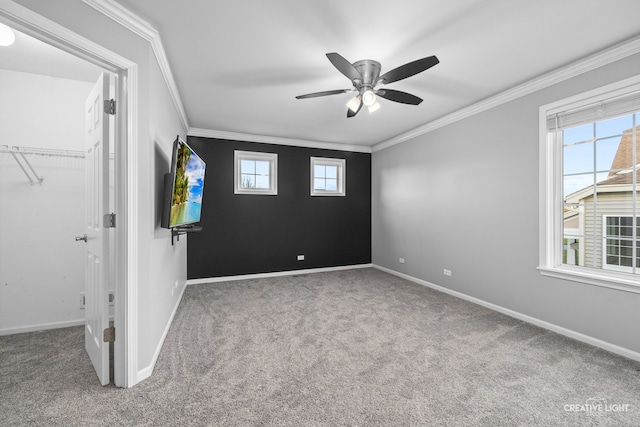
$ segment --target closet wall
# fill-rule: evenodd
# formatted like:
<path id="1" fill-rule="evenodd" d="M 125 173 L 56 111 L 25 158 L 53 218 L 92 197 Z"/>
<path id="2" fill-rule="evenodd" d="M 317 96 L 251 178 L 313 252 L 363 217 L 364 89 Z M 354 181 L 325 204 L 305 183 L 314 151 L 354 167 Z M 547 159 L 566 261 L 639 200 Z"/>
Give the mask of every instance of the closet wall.
<path id="1" fill-rule="evenodd" d="M 74 237 L 84 234 L 84 197 L 85 171 L 84 158 L 27 154 L 26 157 L 39 176 L 44 178 L 42 184 L 32 185 L 11 154 L 1 153 L 0 161 L 0 335 L 78 324 L 84 323 L 84 310 L 80 308 L 80 295 L 84 290 L 84 242 L 75 242 Z M 84 151 L 84 103 L 94 83 L 5 70 L 0 70 L 0 148 L 15 146 L 66 151 Z"/>

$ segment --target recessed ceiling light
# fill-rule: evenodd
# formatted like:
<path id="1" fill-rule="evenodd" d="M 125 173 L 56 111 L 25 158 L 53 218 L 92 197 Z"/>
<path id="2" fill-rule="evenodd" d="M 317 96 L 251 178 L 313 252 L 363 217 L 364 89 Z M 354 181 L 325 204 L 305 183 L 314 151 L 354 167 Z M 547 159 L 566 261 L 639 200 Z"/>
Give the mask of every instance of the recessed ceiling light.
<path id="1" fill-rule="evenodd" d="M 12 29 L 4 24 L 0 23 L 0 46 L 8 46 L 12 45 L 15 41 L 15 35 Z"/>

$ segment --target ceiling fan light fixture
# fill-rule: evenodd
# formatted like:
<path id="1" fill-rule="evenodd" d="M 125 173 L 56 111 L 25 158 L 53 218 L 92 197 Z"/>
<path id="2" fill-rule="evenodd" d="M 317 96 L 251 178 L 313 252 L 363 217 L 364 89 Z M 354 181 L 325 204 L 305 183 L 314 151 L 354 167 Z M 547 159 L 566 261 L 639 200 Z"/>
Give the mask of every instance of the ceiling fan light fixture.
<path id="1" fill-rule="evenodd" d="M 372 113 L 378 110 L 381 106 L 379 102 L 377 101 L 375 101 L 372 105 L 368 106 L 368 109 L 369 113 Z"/>
<path id="2" fill-rule="evenodd" d="M 365 106 L 370 107 L 374 105 L 377 102 L 375 93 L 372 90 L 368 89 L 363 92 L 362 97 L 362 101 Z"/>
<path id="3" fill-rule="evenodd" d="M 346 105 L 349 109 L 355 113 L 357 112 L 360 106 L 361 99 L 359 94 L 349 100 Z"/>
<path id="4" fill-rule="evenodd" d="M 8 46 L 12 45 L 15 41 L 15 34 L 11 28 L 4 24 L 0 23 L 0 46 Z"/>

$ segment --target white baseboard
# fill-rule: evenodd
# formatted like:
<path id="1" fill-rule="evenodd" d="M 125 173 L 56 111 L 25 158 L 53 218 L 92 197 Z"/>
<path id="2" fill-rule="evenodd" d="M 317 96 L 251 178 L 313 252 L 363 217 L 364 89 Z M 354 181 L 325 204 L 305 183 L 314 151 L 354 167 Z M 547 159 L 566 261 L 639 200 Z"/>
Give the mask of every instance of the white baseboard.
<path id="1" fill-rule="evenodd" d="M 178 298 L 166 325 L 161 337 L 155 350 L 152 359 L 150 363 L 147 367 L 138 370 L 137 374 L 137 378 L 135 384 L 137 384 L 151 376 L 155 367 L 158 358 L 161 350 L 171 326 L 175 315 L 182 299 L 187 286 L 183 285 L 180 294 Z"/>
<path id="2" fill-rule="evenodd" d="M 69 321 L 55 322 L 11 328 L 0 329 L 0 336 L 10 335 L 31 332 L 53 329 L 63 328 L 76 326 L 80 326 L 85 324 L 85 319 L 78 319 Z"/>
<path id="3" fill-rule="evenodd" d="M 267 278 L 285 276 L 326 272 L 365 268 L 369 268 L 373 267 L 373 264 L 356 264 L 358 265 L 353 265 L 333 267 L 317 268 L 312 269 L 294 270 L 284 271 L 280 272 L 264 273 L 229 276 L 209 278 L 191 279 L 187 280 L 187 285 L 202 284 L 251 279 Z"/>
<path id="4" fill-rule="evenodd" d="M 575 331 L 515 311 L 444 287 L 374 264 L 373 263 L 372 267 L 396 276 L 430 288 L 465 300 L 523 321 L 557 333 L 577 340 L 625 357 L 636 361 L 640 361 L 640 353 Z"/>

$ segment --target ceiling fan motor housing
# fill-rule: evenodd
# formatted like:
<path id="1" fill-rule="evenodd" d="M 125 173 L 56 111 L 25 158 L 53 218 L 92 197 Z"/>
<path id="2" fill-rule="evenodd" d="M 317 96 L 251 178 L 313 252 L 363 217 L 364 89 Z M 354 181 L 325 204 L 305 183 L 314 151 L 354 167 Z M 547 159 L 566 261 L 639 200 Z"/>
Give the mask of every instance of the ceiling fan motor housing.
<path id="1" fill-rule="evenodd" d="M 369 89 L 373 89 L 374 86 L 379 77 L 381 69 L 381 66 L 379 62 L 372 60 L 361 60 L 352 64 L 355 69 L 359 72 L 362 78 L 361 82 L 354 81 L 354 86 L 361 94 L 363 90 Z"/>

